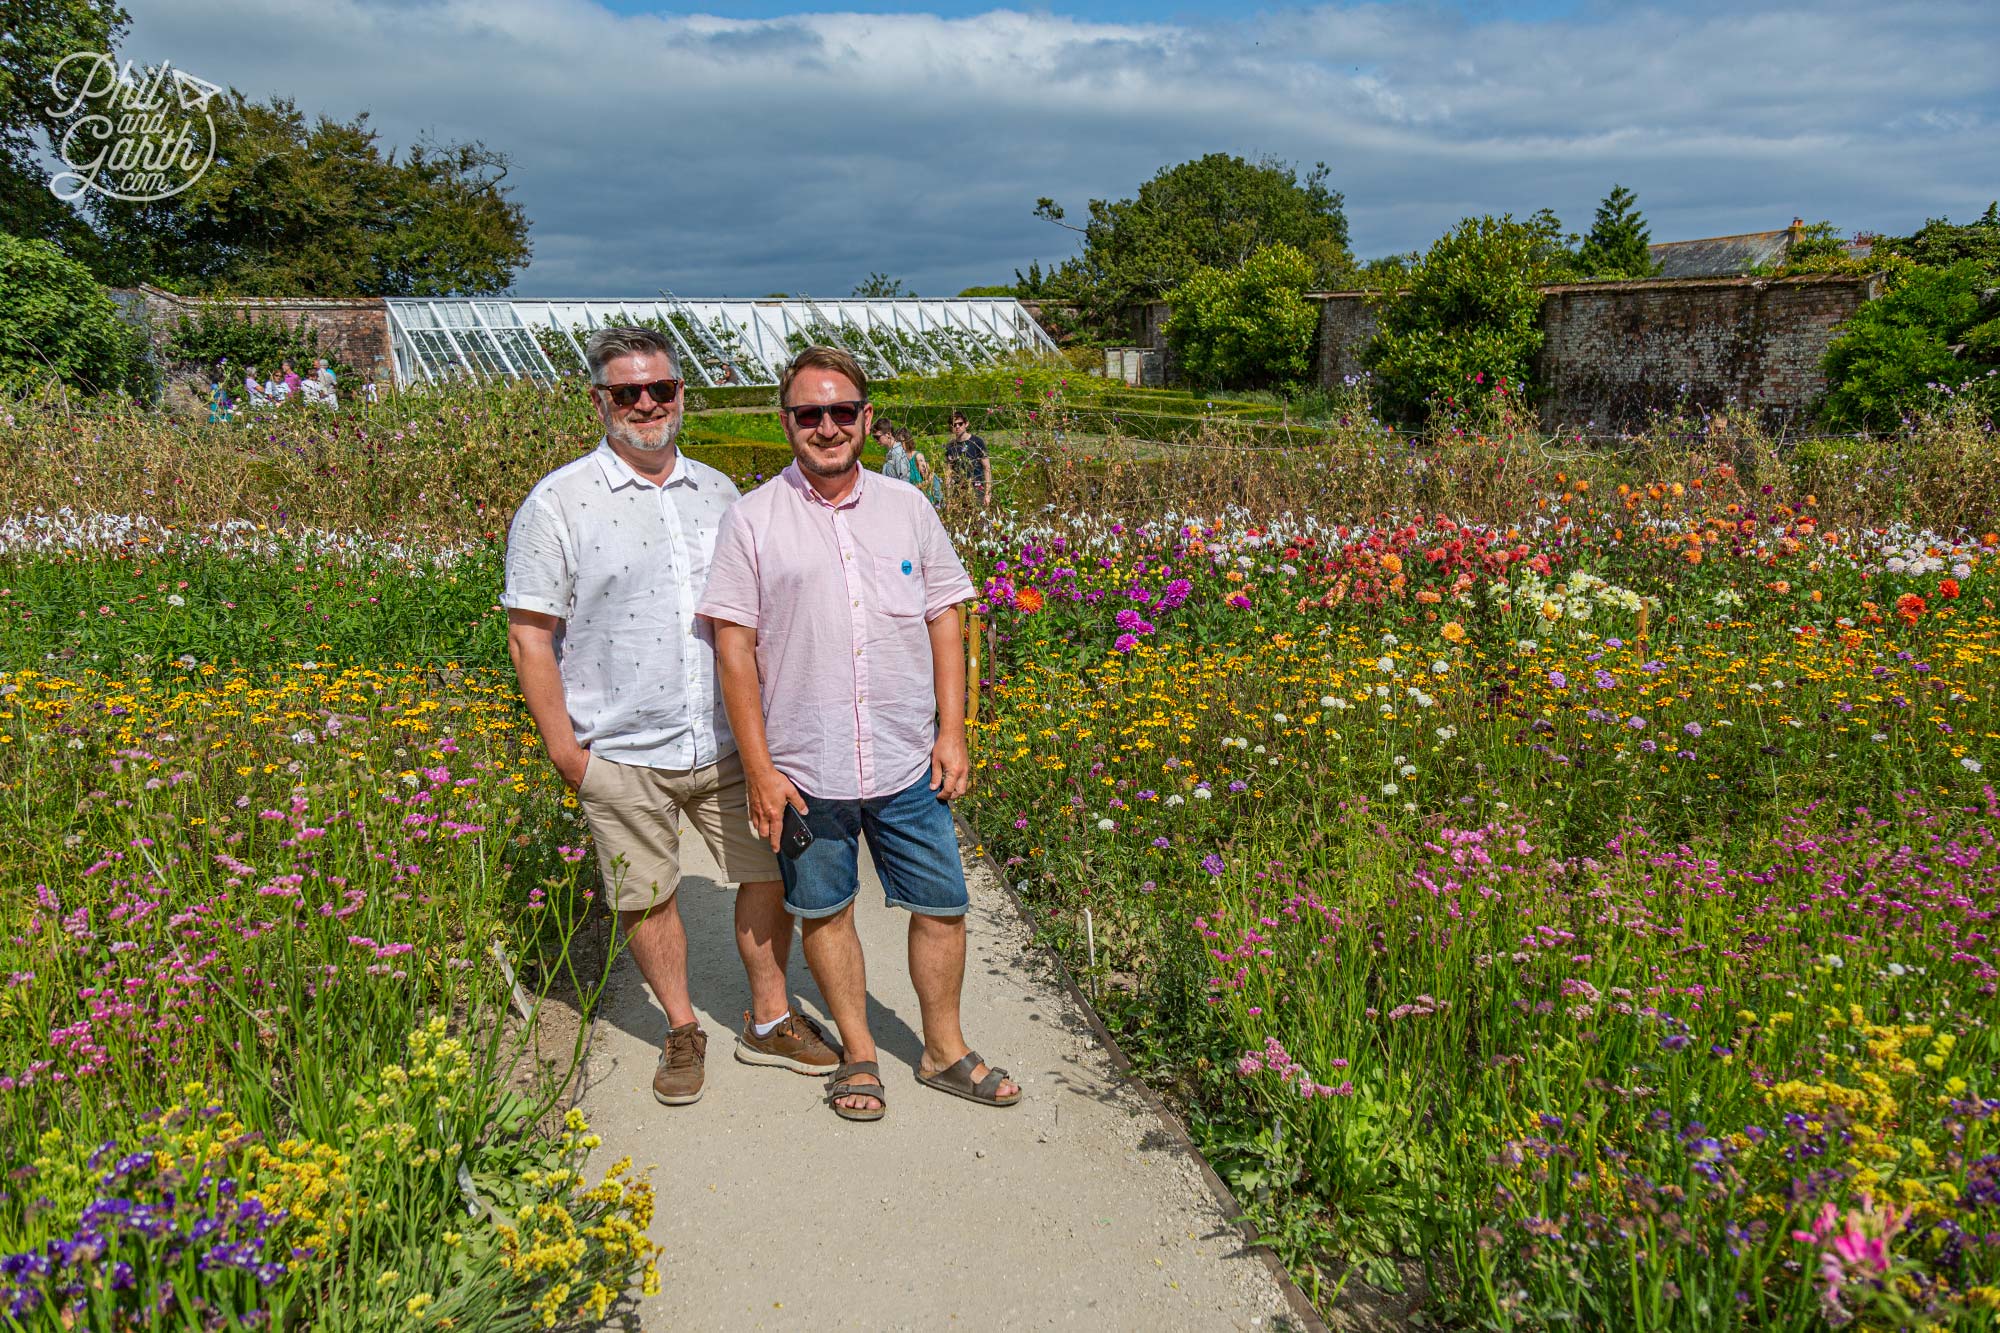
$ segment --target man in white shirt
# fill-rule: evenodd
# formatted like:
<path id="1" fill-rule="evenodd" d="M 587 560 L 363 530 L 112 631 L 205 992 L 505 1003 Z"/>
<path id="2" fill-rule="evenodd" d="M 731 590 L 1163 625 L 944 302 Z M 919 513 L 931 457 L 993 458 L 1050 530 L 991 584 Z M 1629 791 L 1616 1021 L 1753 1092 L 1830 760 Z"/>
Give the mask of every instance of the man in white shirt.
<path id="1" fill-rule="evenodd" d="M 593 399 L 606 433 L 596 450 L 542 478 L 523 503 L 510 530 L 503 603 L 509 614 L 509 649 L 525 700 L 553 764 L 576 795 L 592 830 L 608 898 L 639 967 L 667 1015 L 670 1029 L 652 1087 L 665 1105 L 691 1104 L 702 1095 L 706 1041 L 688 991 L 686 935 L 678 907 L 680 815 L 689 815 L 729 881 L 737 883 L 735 934 L 753 998 L 735 1049 L 738 1060 L 822 1076 L 839 1066 L 839 1054 L 811 1018 L 790 1014 L 785 978 L 792 931 L 775 856 L 750 825 L 744 775 L 717 686 L 711 629 L 694 616 L 721 518 L 739 496 L 727 476 L 674 448 L 682 417 L 682 384 L 674 351 L 662 333 L 639 326 L 598 329 L 585 344 Z"/>

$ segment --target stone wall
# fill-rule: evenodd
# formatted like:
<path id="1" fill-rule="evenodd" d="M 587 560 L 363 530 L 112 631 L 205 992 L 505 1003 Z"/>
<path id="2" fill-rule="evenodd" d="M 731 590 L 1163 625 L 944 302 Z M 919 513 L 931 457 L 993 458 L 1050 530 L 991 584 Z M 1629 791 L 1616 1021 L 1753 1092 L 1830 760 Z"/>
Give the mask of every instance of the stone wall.
<path id="1" fill-rule="evenodd" d="M 316 328 L 323 355 L 350 366 L 362 379 L 387 385 L 393 377 L 393 357 L 386 305 L 380 298 L 189 298 L 144 285 L 118 293 L 126 309 L 143 308 L 146 328 L 158 356 L 184 316 L 191 316 L 203 306 L 223 308 L 246 317 L 278 319 L 296 328 L 309 323 Z"/>
<path id="2" fill-rule="evenodd" d="M 1325 387 L 1340 387 L 1350 377 L 1358 377 L 1366 372 L 1359 355 L 1377 333 L 1378 323 L 1366 293 L 1356 292 L 1316 294 L 1321 303 L 1317 360 L 1319 382 Z"/>
<path id="3" fill-rule="evenodd" d="M 1687 408 L 1748 410 L 1776 425 L 1804 416 L 1827 387 L 1820 362 L 1838 327 L 1879 290 L 1879 279 L 1832 274 L 1775 279 L 1725 278 L 1562 285 L 1545 289 L 1541 320 L 1546 339 L 1535 370 L 1543 418 L 1560 423 L 1605 428 L 1634 424 L 1653 411 Z"/>
<path id="4" fill-rule="evenodd" d="M 1839 275 L 1808 275 L 1783 278 L 1678 279 L 1557 285 L 1545 288 L 1541 320 L 1546 339 L 1535 370 L 1540 409 L 1545 421 L 1609 430 L 1639 424 L 1653 409 L 1745 407 L 1778 424 L 1806 413 L 1825 388 L 1820 362 L 1838 327 L 1880 289 L 1880 278 Z M 1362 371 L 1360 356 L 1378 326 L 1362 292 L 1314 293 L 1321 306 L 1318 349 L 1319 383 L 1332 389 Z M 1139 312 L 1139 343 L 1163 348 L 1167 303 L 1155 301 Z"/>

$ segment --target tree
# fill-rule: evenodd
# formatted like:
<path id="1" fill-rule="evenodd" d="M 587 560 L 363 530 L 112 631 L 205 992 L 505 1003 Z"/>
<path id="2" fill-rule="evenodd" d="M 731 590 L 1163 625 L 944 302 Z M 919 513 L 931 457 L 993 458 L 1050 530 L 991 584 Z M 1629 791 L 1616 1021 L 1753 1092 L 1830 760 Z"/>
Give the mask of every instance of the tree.
<path id="1" fill-rule="evenodd" d="M 46 173 L 36 161 L 38 148 L 59 138 L 64 126 L 50 110 L 55 100 L 48 78 L 64 57 L 78 51 L 108 51 L 130 22 L 126 12 L 112 0 L 9 0 L 0 45 L 0 232 L 54 241 L 73 254 L 89 253 L 91 237 L 77 214 L 48 190 Z"/>
<path id="2" fill-rule="evenodd" d="M 1537 210 L 1522 224 L 1534 238 L 1532 257 L 1545 282 L 1562 282 L 1576 280 L 1585 275 L 1579 264 L 1578 248 L 1579 238 L 1574 232 L 1565 233 L 1560 218 L 1551 208 L 1544 207 Z"/>
<path id="3" fill-rule="evenodd" d="M 1038 199 L 1036 215 L 1082 234 L 1082 254 L 1061 266 L 1060 279 L 1100 332 L 1122 324 L 1133 305 L 1162 298 L 1201 268 L 1230 269 L 1241 265 L 1262 248 L 1283 243 L 1307 257 L 1314 286 L 1334 286 L 1352 269 L 1342 195 L 1326 186 L 1330 169 L 1320 162 L 1302 178 L 1292 167 L 1273 157 L 1253 163 L 1229 154 L 1215 153 L 1161 170 L 1130 199 L 1089 201 L 1090 222 L 1079 228 L 1065 221 L 1065 210 L 1051 198 Z"/>
<path id="4" fill-rule="evenodd" d="M 852 295 L 859 298 L 894 298 L 914 295 L 902 282 L 883 273 L 871 271 L 867 278 L 853 289 Z"/>
<path id="5" fill-rule="evenodd" d="M 1295 393 L 1311 381 L 1319 321 L 1319 305 L 1306 297 L 1316 275 L 1311 259 L 1295 248 L 1281 243 L 1261 248 L 1240 265 L 1231 268 L 1201 267 L 1171 293 L 1172 310 L 1165 332 L 1184 375 L 1199 387 L 1272 388 Z"/>
<path id="6" fill-rule="evenodd" d="M 154 381 L 142 334 L 122 319 L 110 299 L 82 264 L 61 253 L 52 243 L 0 235 L 0 385 L 12 388 L 47 381 L 51 376 L 87 392 L 147 392 Z"/>
<path id="7" fill-rule="evenodd" d="M 1920 264 L 1943 268 L 1962 260 L 1972 260 L 1990 275 L 2000 276 L 2000 203 L 1991 203 L 1983 215 L 1972 224 L 1954 225 L 1944 218 L 1930 219 L 1910 237 L 1877 237 L 1870 258 L 1900 255 Z"/>
<path id="8" fill-rule="evenodd" d="M 1902 262 L 1892 274 L 1892 285 L 1882 297 L 1862 304 L 1830 345 L 1822 363 L 1830 388 L 1821 407 L 1826 420 L 1838 428 L 1896 429 L 1905 413 L 1933 384 L 1953 389 L 1969 381 L 1986 382 L 1987 367 L 2000 365 L 2000 319 L 1987 318 L 1986 295 L 1994 273 L 1969 257 L 1943 268 Z"/>
<path id="9" fill-rule="evenodd" d="M 1581 276 L 1596 279 L 1636 279 L 1653 276 L 1657 267 L 1649 253 L 1650 231 L 1636 203 L 1636 194 L 1621 185 L 1615 184 L 1598 206 L 1591 231 L 1583 240 L 1576 254 L 1576 264 Z"/>
<path id="10" fill-rule="evenodd" d="M 150 280 L 179 290 L 273 296 L 409 296 L 494 293 L 505 290 L 530 254 L 527 219 L 503 188 L 508 159 L 480 144 L 416 144 L 401 156 L 382 152 L 364 113 L 345 123 L 323 116 L 310 124 L 289 99 L 253 103 L 234 90 L 211 103 L 217 141 L 215 160 L 191 187 L 168 198 L 140 205 L 92 196 L 88 208 L 103 242 L 102 276 L 116 285 Z"/>
<path id="11" fill-rule="evenodd" d="M 1467 407 L 1505 388 L 1510 396 L 1525 396 L 1532 364 L 1544 338 L 1538 322 L 1541 284 L 1549 281 L 1555 260 L 1546 225 L 1489 216 L 1465 219 L 1430 248 L 1401 291 L 1377 293 L 1378 333 L 1363 355 L 1374 373 L 1383 408 L 1400 419 L 1418 422 L 1437 407 Z"/>

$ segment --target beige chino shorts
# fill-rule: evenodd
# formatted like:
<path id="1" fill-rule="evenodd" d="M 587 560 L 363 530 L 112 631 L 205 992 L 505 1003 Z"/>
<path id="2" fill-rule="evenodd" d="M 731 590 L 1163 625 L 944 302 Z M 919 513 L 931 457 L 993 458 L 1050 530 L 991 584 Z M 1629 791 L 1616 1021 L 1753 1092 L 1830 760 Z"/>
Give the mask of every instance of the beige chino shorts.
<path id="1" fill-rule="evenodd" d="M 781 876 L 774 852 L 749 824 L 746 780 L 739 757 L 733 753 L 717 763 L 687 771 L 621 764 L 592 754 L 577 795 L 592 832 L 610 907 L 622 911 L 643 911 L 669 900 L 681 879 L 679 851 L 681 817 L 684 812 L 700 834 L 729 884 L 778 880 Z"/>

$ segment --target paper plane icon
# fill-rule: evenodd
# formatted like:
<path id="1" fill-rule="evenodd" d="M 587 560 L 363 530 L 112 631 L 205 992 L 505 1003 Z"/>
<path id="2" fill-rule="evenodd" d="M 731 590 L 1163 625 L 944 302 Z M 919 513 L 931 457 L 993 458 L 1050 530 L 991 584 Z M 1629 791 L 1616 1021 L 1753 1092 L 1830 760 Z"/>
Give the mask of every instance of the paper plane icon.
<path id="1" fill-rule="evenodd" d="M 177 68 L 172 68 L 170 72 L 173 78 L 181 108 L 187 111 L 205 111 L 209 100 L 224 91 L 220 86 L 189 74 Z"/>

